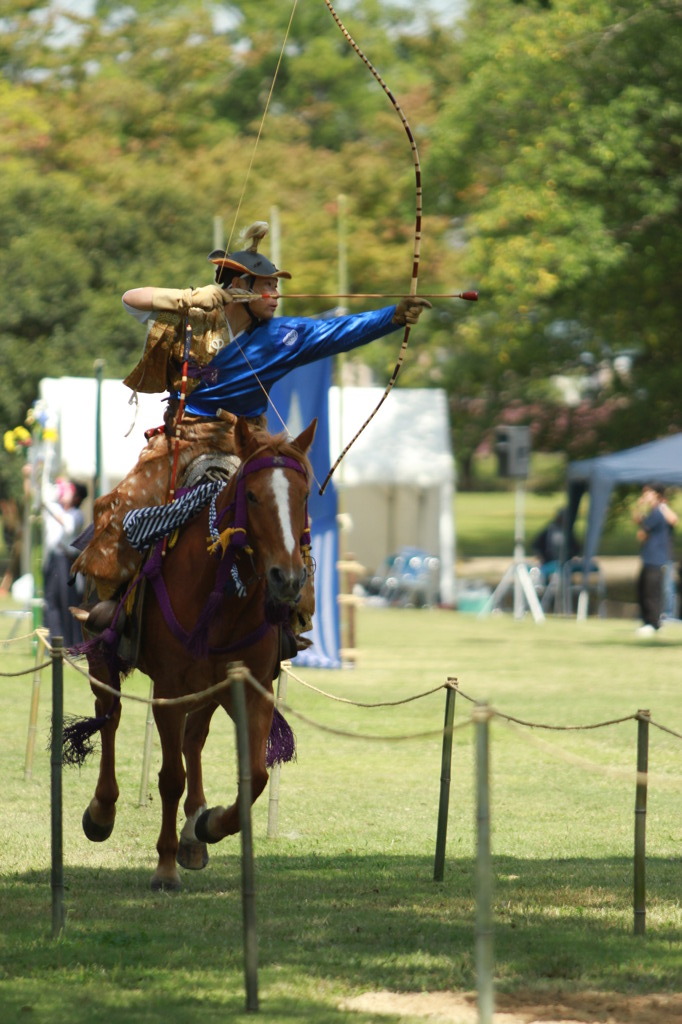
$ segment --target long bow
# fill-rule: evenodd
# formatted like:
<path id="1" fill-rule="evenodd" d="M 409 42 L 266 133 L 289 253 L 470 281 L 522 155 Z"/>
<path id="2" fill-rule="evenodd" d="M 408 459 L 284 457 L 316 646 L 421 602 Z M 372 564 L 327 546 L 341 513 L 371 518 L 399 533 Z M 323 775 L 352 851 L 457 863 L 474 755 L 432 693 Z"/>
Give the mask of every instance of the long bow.
<path id="1" fill-rule="evenodd" d="M 415 219 L 412 272 L 408 295 L 415 296 L 417 292 L 421 242 L 422 222 L 422 189 L 421 168 L 417 146 L 413 133 L 403 110 L 393 93 L 377 70 L 352 37 L 330 1 L 324 0 L 325 4 L 334 20 L 349 44 L 371 73 L 388 97 L 400 119 L 410 144 L 415 174 Z M 390 379 L 382 396 L 374 409 L 351 440 L 344 448 L 330 469 L 319 491 L 322 496 L 336 469 L 352 446 L 377 413 L 395 384 L 407 351 L 410 333 L 410 325 L 406 323 L 397 361 Z"/>

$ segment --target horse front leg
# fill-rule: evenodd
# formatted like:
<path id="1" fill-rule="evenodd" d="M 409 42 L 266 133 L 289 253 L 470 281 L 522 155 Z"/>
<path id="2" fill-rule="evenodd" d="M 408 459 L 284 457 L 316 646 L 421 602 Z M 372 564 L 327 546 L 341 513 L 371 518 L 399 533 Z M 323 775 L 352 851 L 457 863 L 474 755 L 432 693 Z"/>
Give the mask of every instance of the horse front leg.
<path id="1" fill-rule="evenodd" d="M 178 806 L 185 786 L 185 773 L 182 757 L 182 741 L 186 711 L 175 708 L 165 708 L 154 705 L 153 711 L 161 743 L 162 759 L 158 785 L 162 808 L 162 823 L 157 843 L 158 861 L 156 870 L 151 881 L 152 890 L 175 891 L 181 889 L 181 881 L 176 865 L 176 857 L 178 848 L 177 819 Z"/>
<path id="2" fill-rule="evenodd" d="M 268 780 L 268 773 L 266 767 L 266 747 L 273 716 L 273 705 L 256 694 L 253 690 L 249 690 L 247 703 L 249 752 L 249 759 L 251 782 L 251 803 L 253 803 L 264 790 Z M 238 794 L 233 804 L 226 808 L 219 806 L 204 811 L 195 822 L 195 833 L 198 839 L 207 843 L 215 843 L 229 835 L 236 834 L 240 829 L 240 799 Z"/>
<path id="3" fill-rule="evenodd" d="M 86 837 L 93 842 L 102 842 L 109 838 L 114 828 L 117 801 L 119 793 L 115 769 L 115 741 L 121 713 L 121 699 L 104 693 L 93 685 L 95 696 L 95 713 L 98 718 L 107 718 L 100 731 L 101 749 L 99 772 L 94 795 L 83 815 L 82 826 Z M 109 682 L 110 677 L 105 665 L 98 660 L 89 660 L 89 673 L 103 682 Z"/>
<path id="4" fill-rule="evenodd" d="M 214 703 L 190 713 L 186 719 L 183 743 L 183 753 L 187 776 L 187 792 L 184 804 L 185 822 L 181 831 L 177 856 L 177 861 L 183 868 L 191 870 L 200 870 L 206 867 L 209 857 L 206 843 L 197 839 L 195 831 L 196 820 L 206 809 L 207 805 L 203 786 L 202 753 L 209 732 L 210 722 L 217 705 Z"/>

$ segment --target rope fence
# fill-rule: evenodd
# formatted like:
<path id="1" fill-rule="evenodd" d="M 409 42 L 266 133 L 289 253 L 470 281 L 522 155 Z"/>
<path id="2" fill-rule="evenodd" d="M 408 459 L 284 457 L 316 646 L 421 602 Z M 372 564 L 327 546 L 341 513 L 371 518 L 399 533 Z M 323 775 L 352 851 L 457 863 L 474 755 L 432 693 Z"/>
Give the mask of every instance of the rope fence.
<path id="1" fill-rule="evenodd" d="M 444 728 L 390 736 L 386 735 L 359 733 L 330 726 L 309 717 L 263 687 L 240 662 L 234 662 L 227 670 L 226 678 L 204 690 L 174 698 L 145 697 L 113 687 L 94 676 L 63 649 L 63 660 L 98 689 L 122 699 L 150 706 L 190 705 L 213 695 L 230 686 L 235 675 L 243 679 L 245 671 L 249 683 L 262 696 L 282 710 L 315 729 L 345 738 L 375 742 L 399 742 L 444 736 Z M 293 671 L 289 662 L 283 662 L 283 669 L 288 677 L 308 689 L 330 700 L 358 708 L 371 709 L 402 706 L 451 688 L 476 708 L 482 701 L 463 691 L 455 677 L 449 677 L 445 683 L 395 701 L 361 702 L 333 694 L 313 685 Z M 530 729 L 560 732 L 588 731 L 618 725 L 637 720 L 639 712 L 599 722 L 576 725 L 560 725 L 531 721 L 508 714 L 487 705 L 489 717 Z M 37 629 L 30 634 L 2 642 L 8 644 L 36 636 L 50 654 L 51 650 L 46 629 Z M 52 665 L 51 660 L 17 672 L 0 672 L 0 677 L 14 678 L 40 671 Z M 682 734 L 649 718 L 650 725 L 682 741 Z M 578 760 L 596 771 L 611 773 L 618 770 L 584 759 Z M 470 718 L 450 728 L 457 730 L 476 723 L 475 711 Z M 567 755 L 574 761 L 574 755 Z M 558 756 L 566 756 L 564 751 Z"/>
<path id="2" fill-rule="evenodd" d="M 245 977 L 248 1008 L 257 1009 L 257 976 L 249 758 L 244 685 L 249 685 L 276 707 L 313 728 L 340 737 L 373 742 L 399 742 L 441 736 L 442 742 L 440 793 L 433 881 L 443 881 L 450 795 L 453 741 L 455 732 L 473 726 L 475 737 L 477 831 L 475 953 L 481 1024 L 492 1019 L 493 954 L 492 901 L 493 872 L 490 840 L 489 761 L 489 723 L 497 719 L 515 732 L 522 729 L 577 733 L 637 721 L 637 758 L 635 771 L 597 764 L 584 757 L 563 751 L 533 735 L 532 742 L 546 751 L 592 771 L 636 778 L 633 895 L 634 935 L 646 933 L 646 807 L 650 775 L 648 769 L 649 729 L 650 725 L 678 740 L 682 733 L 654 721 L 648 709 L 639 709 L 636 713 L 594 723 L 562 725 L 529 721 L 500 711 L 462 691 L 453 676 L 443 684 L 396 701 L 368 703 L 334 695 L 306 682 L 284 661 L 276 696 L 262 686 L 242 663 L 230 663 L 225 679 L 201 691 L 175 698 L 155 698 L 126 693 L 94 677 L 64 651 L 58 637 L 51 646 L 44 628 L 33 633 L 4 643 L 37 637 L 35 664 L 23 671 L 0 673 L 4 679 L 33 674 L 33 690 L 25 778 L 29 778 L 37 725 L 38 697 L 41 671 L 52 665 L 51 810 L 52 840 L 52 936 L 58 938 L 65 923 L 62 853 L 62 809 L 63 663 L 69 664 L 96 689 L 150 706 L 193 705 L 233 686 L 239 777 L 243 894 Z M 443 728 L 390 736 L 353 732 L 316 721 L 292 707 L 284 700 L 288 678 L 329 700 L 364 709 L 402 706 L 444 691 L 446 700 Z M 271 799 L 267 837 L 277 836 L 276 814 L 279 806 L 279 770 L 271 772 Z M 459 723 L 453 722 L 457 694 L 472 705 L 470 714 Z M 40 644 L 48 651 L 51 660 L 38 662 Z M 681 785 L 682 777 L 665 777 L 666 781 Z M 151 732 L 148 728 L 146 741 L 151 742 Z M 145 754 L 146 770 L 150 760 Z"/>

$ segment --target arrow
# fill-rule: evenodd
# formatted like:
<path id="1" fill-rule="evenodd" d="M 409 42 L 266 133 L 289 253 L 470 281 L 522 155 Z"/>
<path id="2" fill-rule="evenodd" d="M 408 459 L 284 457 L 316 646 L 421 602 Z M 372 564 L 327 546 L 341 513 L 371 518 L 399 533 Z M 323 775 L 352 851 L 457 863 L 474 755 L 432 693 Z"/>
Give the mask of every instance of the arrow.
<path id="1" fill-rule="evenodd" d="M 281 293 L 264 293 L 258 296 L 263 298 L 280 297 L 287 300 L 292 299 L 310 299 L 315 298 L 330 299 L 404 298 L 404 293 L 389 294 L 385 293 L 355 293 L 343 294 L 321 293 L 290 293 L 285 291 Z M 427 298 L 457 298 L 469 301 L 478 301 L 478 291 L 467 291 L 460 293 L 424 293 L 420 292 L 418 297 Z"/>

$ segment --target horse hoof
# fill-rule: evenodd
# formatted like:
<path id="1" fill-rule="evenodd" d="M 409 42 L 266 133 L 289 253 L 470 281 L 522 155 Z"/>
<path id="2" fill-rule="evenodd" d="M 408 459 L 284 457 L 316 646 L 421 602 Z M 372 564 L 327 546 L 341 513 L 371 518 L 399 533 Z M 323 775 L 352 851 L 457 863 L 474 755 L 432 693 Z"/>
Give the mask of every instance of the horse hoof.
<path id="1" fill-rule="evenodd" d="M 208 820 L 211 813 L 211 809 L 204 811 L 197 819 L 194 826 L 194 829 L 197 840 L 201 843 L 212 844 L 219 842 L 219 839 L 212 837 L 208 831 Z"/>
<path id="2" fill-rule="evenodd" d="M 185 869 L 190 870 L 201 870 L 207 866 L 209 859 L 209 855 L 205 842 L 193 841 L 186 840 L 181 838 L 180 840 L 176 858 L 178 864 Z"/>
<path id="3" fill-rule="evenodd" d="M 114 821 L 107 825 L 100 825 L 94 821 L 90 813 L 89 808 L 86 808 L 82 820 L 82 825 L 85 836 L 92 842 L 103 842 L 109 838 L 114 828 Z"/>
<path id="4" fill-rule="evenodd" d="M 153 892 L 180 892 L 182 885 L 179 878 L 161 878 L 154 875 L 151 880 L 150 887 Z"/>

